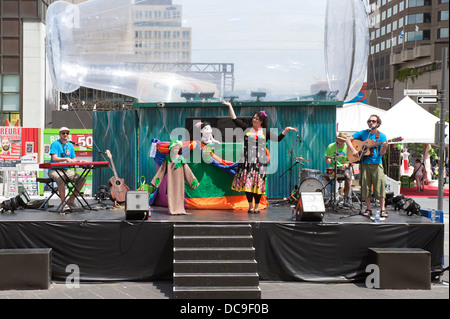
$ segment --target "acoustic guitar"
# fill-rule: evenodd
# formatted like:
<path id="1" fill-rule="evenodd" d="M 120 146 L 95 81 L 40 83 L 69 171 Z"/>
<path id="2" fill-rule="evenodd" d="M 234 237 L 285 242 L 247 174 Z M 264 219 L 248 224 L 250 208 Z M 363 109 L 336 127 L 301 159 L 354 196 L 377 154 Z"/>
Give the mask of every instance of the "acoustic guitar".
<path id="1" fill-rule="evenodd" d="M 126 185 L 125 184 L 123 179 L 118 177 L 113 160 L 112 155 L 109 150 L 106 150 L 106 154 L 110 159 L 112 167 L 114 174 L 109 180 L 109 183 L 111 187 L 110 194 L 111 199 L 116 202 L 119 203 L 124 203 L 126 200 L 126 195 L 128 190 L 130 190 L 128 186 Z"/>
<path id="2" fill-rule="evenodd" d="M 371 155 L 373 152 L 373 148 L 378 146 L 384 143 L 385 142 L 380 142 L 376 143 L 376 142 L 370 139 L 366 139 L 365 141 L 355 140 L 351 141 L 354 148 L 358 151 L 358 156 L 353 156 L 352 152 L 347 152 L 347 157 L 349 162 L 354 163 L 359 163 L 363 161 L 366 157 Z M 393 142 L 398 142 L 403 140 L 403 138 L 402 137 L 398 137 L 387 141 L 388 143 Z"/>

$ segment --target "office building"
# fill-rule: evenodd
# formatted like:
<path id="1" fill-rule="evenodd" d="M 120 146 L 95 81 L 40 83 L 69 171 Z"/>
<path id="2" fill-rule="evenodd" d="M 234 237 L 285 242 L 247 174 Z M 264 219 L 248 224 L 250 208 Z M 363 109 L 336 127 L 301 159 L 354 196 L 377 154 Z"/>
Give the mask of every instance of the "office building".
<path id="1" fill-rule="evenodd" d="M 55 0 L 0 0 L 0 116 L 0 125 L 7 123 L 14 124 L 20 118 L 22 126 L 33 127 L 40 127 L 44 124 L 47 84 L 46 78 L 45 47 L 45 20 L 47 8 Z"/>
<path id="2" fill-rule="evenodd" d="M 442 74 L 442 62 L 443 58 L 448 60 L 448 56 L 442 58 L 442 48 L 449 45 L 449 0 L 370 0 L 370 43 L 367 76 L 367 103 L 384 109 L 388 109 L 400 101 L 404 96 L 404 89 L 432 89 L 441 90 Z M 424 108 L 430 111 L 441 105 L 424 105 Z M 446 97 L 448 107 L 448 89 Z M 447 86 L 448 84 L 448 68 L 447 70 Z"/>
<path id="3" fill-rule="evenodd" d="M 45 37 L 46 28 L 45 24 L 47 9 L 55 0 L 0 0 L 0 126 L 6 123 L 15 124 L 18 119 L 23 127 L 50 127 L 51 112 L 60 108 L 60 96 L 53 88 L 47 68 L 46 58 Z M 120 53 L 123 57 L 122 62 L 159 63 L 165 64 L 179 62 L 188 64 L 191 60 L 191 29 L 187 27 L 182 27 L 182 9 L 180 5 L 173 5 L 171 0 L 148 0 L 139 2 L 131 13 L 130 22 L 126 29 L 126 39 L 123 34 L 111 31 L 106 34 L 94 34 L 83 39 L 88 44 L 98 40 L 98 36 L 110 38 L 112 43 L 116 44 L 114 48 L 124 48 Z M 61 96 L 66 99 L 74 98 L 79 101 L 90 101 L 101 100 L 122 103 L 131 99 L 119 94 L 82 87 L 73 93 Z M 85 1 L 79 0 L 67 0 L 66 2 L 78 5 Z M 118 43 L 124 44 L 119 47 Z"/>

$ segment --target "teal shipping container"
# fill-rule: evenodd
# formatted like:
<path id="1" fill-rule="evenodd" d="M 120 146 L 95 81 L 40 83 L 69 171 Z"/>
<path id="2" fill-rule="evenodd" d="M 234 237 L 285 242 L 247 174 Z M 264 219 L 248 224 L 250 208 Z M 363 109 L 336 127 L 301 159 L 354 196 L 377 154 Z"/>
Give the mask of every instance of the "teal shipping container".
<path id="1" fill-rule="evenodd" d="M 194 137 L 186 133 L 186 119 L 218 118 L 223 119 L 229 118 L 228 108 L 220 102 L 187 102 L 183 103 L 135 103 L 132 110 L 99 112 L 93 112 L 93 127 L 94 149 L 104 152 L 110 149 L 118 177 L 123 178 L 126 185 L 134 190 L 139 186 L 142 175 L 148 183 L 156 173 L 156 164 L 151 155 L 152 140 L 167 141 L 174 139 L 190 139 Z M 327 166 L 324 155 L 328 144 L 334 142 L 336 137 L 336 108 L 343 106 L 341 101 L 301 101 L 255 102 L 234 102 L 233 106 L 237 117 L 250 117 L 257 111 L 264 110 L 269 118 L 269 127 L 275 134 L 280 134 L 286 126 L 296 127 L 299 131 L 296 135 L 294 131 L 289 132 L 281 142 L 277 143 L 272 142 L 268 143 L 271 158 L 267 183 L 267 198 L 280 198 L 289 197 L 295 185 L 299 185 L 299 169 L 298 158 L 303 158 L 309 161 L 299 161 L 302 170 L 307 170 L 315 174 L 319 171 L 323 172 Z M 114 172 L 109 168 L 104 168 L 94 173 L 93 186 L 94 192 L 101 185 L 107 185 Z M 98 152 L 98 159 L 105 159 L 104 155 Z M 307 175 L 308 171 L 302 174 Z"/>

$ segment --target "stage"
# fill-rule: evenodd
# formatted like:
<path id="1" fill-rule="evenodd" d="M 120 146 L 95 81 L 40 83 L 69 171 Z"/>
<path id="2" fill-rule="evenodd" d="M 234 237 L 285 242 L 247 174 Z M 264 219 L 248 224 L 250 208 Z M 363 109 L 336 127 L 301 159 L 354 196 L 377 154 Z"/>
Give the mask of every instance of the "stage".
<path id="1" fill-rule="evenodd" d="M 167 207 L 152 207 L 151 217 L 144 221 L 126 221 L 124 208 L 100 207 L 96 209 L 67 213 L 63 215 L 54 212 L 31 209 L 16 210 L 13 214 L 9 211 L 0 214 L 0 249 L 25 248 L 52 248 L 52 279 L 64 281 L 71 272 L 65 268 L 74 264 L 80 268 L 81 281 L 142 281 L 173 280 L 173 225 L 178 223 L 203 224 L 251 224 L 259 278 L 265 280 L 327 282 L 351 282 L 364 280 L 367 275 L 365 271 L 369 248 L 420 248 L 431 252 L 431 271 L 442 269 L 444 234 L 444 224 L 431 222 L 428 218 L 416 215 L 408 216 L 403 212 L 388 207 L 389 218 L 378 223 L 359 215 L 359 205 L 352 210 L 342 208 L 326 212 L 321 222 L 293 221 L 289 203 L 277 205 L 271 200 L 269 207 L 256 216 L 245 211 L 209 210 L 187 210 L 188 215 L 169 215 Z M 98 206 L 96 200 L 88 199 L 93 206 Z M 103 204 L 112 204 L 107 200 Z M 57 204 L 52 198 L 51 203 Z"/>

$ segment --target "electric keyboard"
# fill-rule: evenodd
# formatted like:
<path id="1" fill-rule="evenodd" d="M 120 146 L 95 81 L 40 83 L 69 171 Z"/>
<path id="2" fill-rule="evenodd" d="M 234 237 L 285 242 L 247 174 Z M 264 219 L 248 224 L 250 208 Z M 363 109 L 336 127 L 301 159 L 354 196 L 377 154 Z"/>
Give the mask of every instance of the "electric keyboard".
<path id="1" fill-rule="evenodd" d="M 92 168 L 105 167 L 109 167 L 109 162 L 107 161 L 103 161 L 99 162 L 72 162 L 50 163 L 43 163 L 39 164 L 39 168 L 44 169 L 56 169 L 77 168 Z"/>

